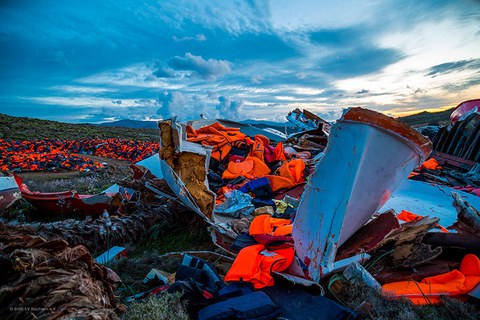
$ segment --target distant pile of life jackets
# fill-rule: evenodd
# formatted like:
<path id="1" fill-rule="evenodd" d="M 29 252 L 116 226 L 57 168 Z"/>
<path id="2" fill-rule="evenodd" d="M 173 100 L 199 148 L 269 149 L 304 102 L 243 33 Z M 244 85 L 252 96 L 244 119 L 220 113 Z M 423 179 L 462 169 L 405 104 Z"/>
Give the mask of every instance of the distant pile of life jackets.
<path id="1" fill-rule="evenodd" d="M 79 155 L 84 154 L 92 155 L 126 161 L 135 162 L 139 161 L 157 152 L 159 147 L 157 142 L 150 142 L 115 139 L 99 139 L 71 140 L 49 139 L 26 141 L 7 141 L 0 138 L 0 171 L 26 172 L 66 170 L 83 171 L 87 169 L 92 170 L 104 167 L 101 163 Z"/>

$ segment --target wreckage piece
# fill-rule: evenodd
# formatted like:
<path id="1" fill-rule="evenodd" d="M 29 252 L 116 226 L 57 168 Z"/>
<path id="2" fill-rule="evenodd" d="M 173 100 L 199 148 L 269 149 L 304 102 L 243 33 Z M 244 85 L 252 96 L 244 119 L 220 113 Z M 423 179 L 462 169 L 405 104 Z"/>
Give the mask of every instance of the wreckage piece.
<path id="1" fill-rule="evenodd" d="M 468 232 L 462 232 L 460 229 L 460 232 L 451 232 L 447 233 L 443 232 L 430 232 L 426 234 L 422 241 L 424 243 L 436 247 L 441 245 L 443 253 L 450 252 L 448 257 L 453 256 L 454 261 L 460 261 L 465 254 L 470 253 L 480 256 L 480 237 Z"/>
<path id="2" fill-rule="evenodd" d="M 336 260 L 341 260 L 353 256 L 362 252 L 368 252 L 379 244 L 389 232 L 401 227 L 393 209 L 389 211 L 381 214 L 363 226 L 343 244 L 339 248 L 336 255 Z"/>
<path id="3" fill-rule="evenodd" d="M 151 174 L 153 174 L 156 178 L 161 179 L 163 178 L 162 171 L 160 165 L 159 158 L 159 154 L 157 153 L 140 161 L 135 163 L 134 165 L 137 166 L 141 166 L 149 170 Z"/>
<path id="4" fill-rule="evenodd" d="M 392 195 L 390 199 L 377 212 L 384 212 L 389 210 L 393 210 L 397 212 L 404 210 L 408 211 L 417 215 L 433 217 L 437 217 L 441 226 L 447 228 L 456 222 L 457 218 L 457 212 L 452 204 L 452 191 L 457 193 L 475 208 L 480 208 L 480 197 L 464 192 L 455 190 L 446 186 L 434 185 L 420 181 L 406 180 Z M 436 229 L 432 231 L 440 231 L 440 229 Z M 455 232 L 453 229 L 451 232 Z"/>
<path id="5" fill-rule="evenodd" d="M 454 200 L 453 204 L 457 210 L 458 214 L 458 221 L 461 225 L 460 228 L 480 237 L 480 212 L 476 209 L 470 204 L 461 197 L 459 193 L 455 192 L 451 192 Z"/>
<path id="6" fill-rule="evenodd" d="M 474 99 L 472 100 L 464 101 L 457 106 L 451 114 L 450 117 L 451 122 L 453 125 L 458 121 L 460 121 L 471 113 L 480 112 L 480 99 Z"/>
<path id="7" fill-rule="evenodd" d="M 308 131 L 312 130 L 321 129 L 327 136 L 330 131 L 331 125 L 326 121 L 309 111 L 305 109 L 302 111 L 298 108 L 288 113 L 287 117 L 286 115 L 287 120 L 303 131 Z"/>
<path id="8" fill-rule="evenodd" d="M 426 159 L 432 150 L 431 142 L 415 130 L 397 120 L 367 109 L 351 108 L 332 126 L 325 154 L 315 168 L 302 196 L 293 227 L 296 254 L 300 261 L 299 267 L 306 266 L 312 279 L 317 281 L 336 267 L 334 264 L 337 248 L 351 236 L 383 205 L 410 173 Z M 337 265 L 344 263 L 338 260 Z"/>
<path id="9" fill-rule="evenodd" d="M 47 223 L 29 223 L 18 225 L 12 223 L 4 224 L 4 228 L 9 228 L 13 232 L 16 230 L 31 234 L 35 234 L 47 239 L 52 239 L 59 238 L 63 239 L 73 246 L 78 245 L 82 245 L 93 252 L 102 252 L 115 245 L 122 246 L 126 243 L 134 243 L 144 239 L 148 234 L 148 230 L 154 225 L 166 221 L 171 226 L 186 225 L 193 220 L 196 216 L 175 202 L 170 202 L 165 199 L 161 200 L 154 198 L 157 204 L 147 204 L 139 208 L 133 213 L 127 216 L 110 217 L 105 219 L 96 219 L 92 221 L 80 221 L 72 219 Z"/>
<path id="10" fill-rule="evenodd" d="M 185 125 L 178 123 L 174 119 L 165 121 L 159 122 L 161 140 L 159 153 L 160 157 L 160 164 L 164 178 L 170 188 L 180 199 L 185 205 L 198 214 L 218 232 L 222 235 L 230 239 L 234 239 L 237 235 L 227 224 L 234 218 L 214 214 L 214 209 L 216 194 L 210 190 L 208 186 L 207 175 L 210 159 L 212 147 L 187 141 L 186 136 Z"/>
<path id="11" fill-rule="evenodd" d="M 435 150 L 434 150 L 430 156 L 436 160 L 440 166 L 450 166 L 456 168 L 458 168 L 464 170 L 470 170 L 476 163 L 472 161 L 468 160 L 445 153 Z"/>
<path id="12" fill-rule="evenodd" d="M 207 219 L 211 219 L 216 196 L 207 186 L 208 183 L 206 178 L 210 160 L 210 147 L 190 142 L 185 139 L 186 135 L 185 128 L 173 121 L 164 121 L 159 123 L 161 138 L 161 144 L 159 153 L 161 166 L 163 175 L 174 193 L 178 195 L 191 209 L 202 214 Z"/>
<path id="13" fill-rule="evenodd" d="M 95 261 L 100 264 L 106 264 L 115 259 L 117 260 L 121 258 L 128 258 L 128 255 L 125 247 L 114 246 L 103 253 L 99 256 L 95 258 Z"/>
<path id="14" fill-rule="evenodd" d="M 47 240 L 33 233 L 26 232 L 0 224 L 0 253 L 2 261 L 0 265 L 0 271 L 2 275 L 0 282 L 0 319 L 118 319 L 117 313 L 125 310 L 113 293 L 115 289 L 121 281 L 117 274 L 111 270 L 96 263 L 87 249 L 83 246 L 69 246 L 66 241 L 59 239 Z"/>
<path id="15" fill-rule="evenodd" d="M 4 215 L 5 210 L 14 204 L 17 200 L 21 198 L 21 194 L 17 184 L 14 177 L 6 176 L 4 177 L 0 177 L 0 216 Z"/>
<path id="16" fill-rule="evenodd" d="M 423 265 L 417 266 L 413 268 L 382 268 L 379 272 L 375 272 L 374 275 L 375 279 L 381 284 L 396 282 L 401 281 L 409 281 L 407 280 L 419 281 L 427 277 L 435 276 L 441 274 L 451 271 L 450 267 L 448 262 L 435 259 Z"/>
<path id="17" fill-rule="evenodd" d="M 114 197 L 105 194 L 89 195 L 80 195 L 74 190 L 59 192 L 47 193 L 30 191 L 19 176 L 15 175 L 15 179 L 17 184 L 20 189 L 22 197 L 28 201 L 33 206 L 44 214 L 50 214 L 64 216 L 74 215 L 93 216 L 97 216 L 110 209 Z"/>
<path id="18" fill-rule="evenodd" d="M 423 238 L 429 231 L 437 226 L 440 219 L 436 218 L 425 217 L 416 221 L 402 224 L 399 228 L 392 231 L 384 237 L 385 238 L 371 251 L 375 253 L 383 253 L 390 250 L 393 250 L 390 257 L 391 259 L 390 266 L 408 268 L 423 264 L 438 257 L 442 252 L 442 247 L 437 247 L 432 250 L 430 245 L 422 243 Z"/>

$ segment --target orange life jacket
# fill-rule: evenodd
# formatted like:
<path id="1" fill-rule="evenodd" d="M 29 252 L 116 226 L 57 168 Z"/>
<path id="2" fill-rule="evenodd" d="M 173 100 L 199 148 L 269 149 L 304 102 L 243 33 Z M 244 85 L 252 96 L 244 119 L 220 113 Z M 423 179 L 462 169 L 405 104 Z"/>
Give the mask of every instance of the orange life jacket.
<path id="1" fill-rule="evenodd" d="M 261 243 L 244 248 L 240 251 L 230 269 L 227 273 L 224 280 L 228 282 L 233 281 L 244 281 L 252 283 L 255 289 L 260 289 L 264 287 L 273 285 L 274 281 L 270 273 L 272 271 L 282 271 L 288 268 L 292 262 L 294 257 L 294 249 L 291 247 L 268 251 L 266 249 Z"/>
<path id="2" fill-rule="evenodd" d="M 292 180 L 281 176 L 271 175 L 267 175 L 266 177 L 268 178 L 273 192 L 274 192 L 281 189 L 289 189 L 294 187 L 295 185 Z"/>
<path id="3" fill-rule="evenodd" d="M 253 236 L 256 235 L 268 235 L 281 236 L 290 235 L 292 232 L 292 222 L 288 219 L 272 218 L 270 215 L 266 214 L 264 215 L 260 215 L 254 218 L 251 223 L 249 229 L 249 234 Z"/>
<path id="4" fill-rule="evenodd" d="M 274 149 L 275 159 L 276 160 L 280 160 L 285 161 L 287 160 L 285 154 L 283 150 L 283 142 L 279 142 Z"/>
<path id="5" fill-rule="evenodd" d="M 437 170 L 441 170 L 442 168 L 434 158 L 430 158 L 421 165 L 420 168 L 421 169 Z"/>
<path id="6" fill-rule="evenodd" d="M 262 177 L 270 173 L 270 170 L 266 164 L 256 157 L 249 156 L 242 162 L 229 162 L 227 168 L 222 175 L 222 179 L 234 179 L 239 176 L 243 176 L 249 179 L 254 179 Z"/>
<path id="7" fill-rule="evenodd" d="M 295 185 L 301 183 L 305 182 L 305 162 L 301 159 L 294 159 L 288 162 L 284 162 L 280 168 L 279 169 L 279 175 L 286 178 L 290 179 Z"/>
<path id="8" fill-rule="evenodd" d="M 238 141 L 246 141 L 247 136 L 241 132 L 239 128 L 229 128 L 224 126 L 218 122 L 202 127 L 196 130 L 188 124 L 186 130 L 187 136 L 187 140 L 191 142 L 196 142 L 213 147 L 211 157 L 217 160 L 223 160 L 228 154 L 232 148 L 232 144 Z"/>
<path id="9" fill-rule="evenodd" d="M 254 141 L 252 147 L 251 146 L 250 156 L 255 157 L 259 159 L 263 162 L 265 162 L 264 151 L 265 153 L 265 146 L 268 146 L 270 143 L 269 139 L 262 135 L 258 134 L 254 136 Z"/>
<path id="10" fill-rule="evenodd" d="M 468 293 L 480 283 L 480 261 L 476 255 L 471 254 L 467 254 L 463 259 L 460 266 L 460 270 L 453 270 L 447 273 L 425 278 L 421 282 L 411 281 L 404 281 L 385 284 L 381 287 L 386 294 L 396 297 L 406 297 L 416 304 L 426 304 L 439 302 L 440 296 L 457 296 Z"/>

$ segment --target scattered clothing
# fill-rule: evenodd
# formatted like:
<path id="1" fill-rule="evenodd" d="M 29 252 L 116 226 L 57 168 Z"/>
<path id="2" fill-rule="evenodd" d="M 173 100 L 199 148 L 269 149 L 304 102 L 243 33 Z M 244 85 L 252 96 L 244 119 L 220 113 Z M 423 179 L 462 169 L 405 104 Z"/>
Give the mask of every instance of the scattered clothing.
<path id="1" fill-rule="evenodd" d="M 278 307 L 273 302 L 268 295 L 262 292 L 254 292 L 243 295 L 213 304 L 201 310 L 198 314 L 198 320 L 211 320 L 234 319 L 267 320 L 276 318 L 279 314 Z"/>
<path id="2" fill-rule="evenodd" d="M 247 194 L 237 190 L 232 190 L 232 191 L 225 193 L 225 201 L 217 206 L 215 208 L 215 213 L 223 215 L 232 216 L 230 217 L 238 218 L 242 215 L 246 216 L 251 214 L 255 209 L 254 205 L 252 203 L 252 197 Z"/>
<path id="3" fill-rule="evenodd" d="M 265 177 L 250 181 L 241 187 L 239 190 L 245 193 L 251 193 L 256 197 L 254 198 L 267 199 L 272 199 L 274 196 L 269 180 Z"/>
<path id="4" fill-rule="evenodd" d="M 357 318 L 358 314 L 351 310 L 325 297 L 318 295 L 312 295 L 306 292 L 302 288 L 273 286 L 264 288 L 261 291 L 267 294 L 279 308 L 281 313 L 281 317 L 290 320 L 329 320 L 333 319 L 342 320 L 353 320 Z"/>

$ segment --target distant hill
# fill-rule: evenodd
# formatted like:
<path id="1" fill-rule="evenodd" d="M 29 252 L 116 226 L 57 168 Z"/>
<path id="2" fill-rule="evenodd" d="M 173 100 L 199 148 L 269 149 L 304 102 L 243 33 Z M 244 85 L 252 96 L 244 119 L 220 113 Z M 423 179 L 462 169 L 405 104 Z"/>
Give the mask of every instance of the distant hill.
<path id="1" fill-rule="evenodd" d="M 157 122 L 155 121 L 144 121 L 124 119 L 116 121 L 97 124 L 94 126 L 118 127 L 135 128 L 158 129 Z M 285 132 L 285 125 L 290 129 L 294 129 L 294 126 L 288 122 L 281 123 L 281 122 L 266 121 L 262 120 L 247 119 L 247 120 L 238 121 L 241 123 L 252 125 L 259 128 L 272 128 L 280 131 L 281 132 Z"/>
<path id="2" fill-rule="evenodd" d="M 107 122 L 98 124 L 95 125 L 110 127 L 120 127 L 133 128 L 154 129 L 158 129 L 158 126 L 156 121 L 146 121 L 134 120 L 124 119 L 122 120 L 115 121 L 111 122 Z"/>
<path id="3" fill-rule="evenodd" d="M 411 115 L 397 118 L 401 121 L 413 127 L 419 127 L 429 125 L 445 125 L 449 123 L 450 119 L 450 114 L 453 112 L 454 108 L 452 108 L 447 110 L 439 112 L 428 112 L 426 111 Z"/>
<path id="4" fill-rule="evenodd" d="M 96 139 L 117 138 L 146 141 L 159 141 L 159 129 L 115 127 L 107 127 L 88 124 L 73 124 L 32 118 L 20 117 L 15 117 L 3 114 L 0 114 L 0 139 L 13 140 L 25 140 L 50 138 L 75 140 L 80 139 Z"/>

